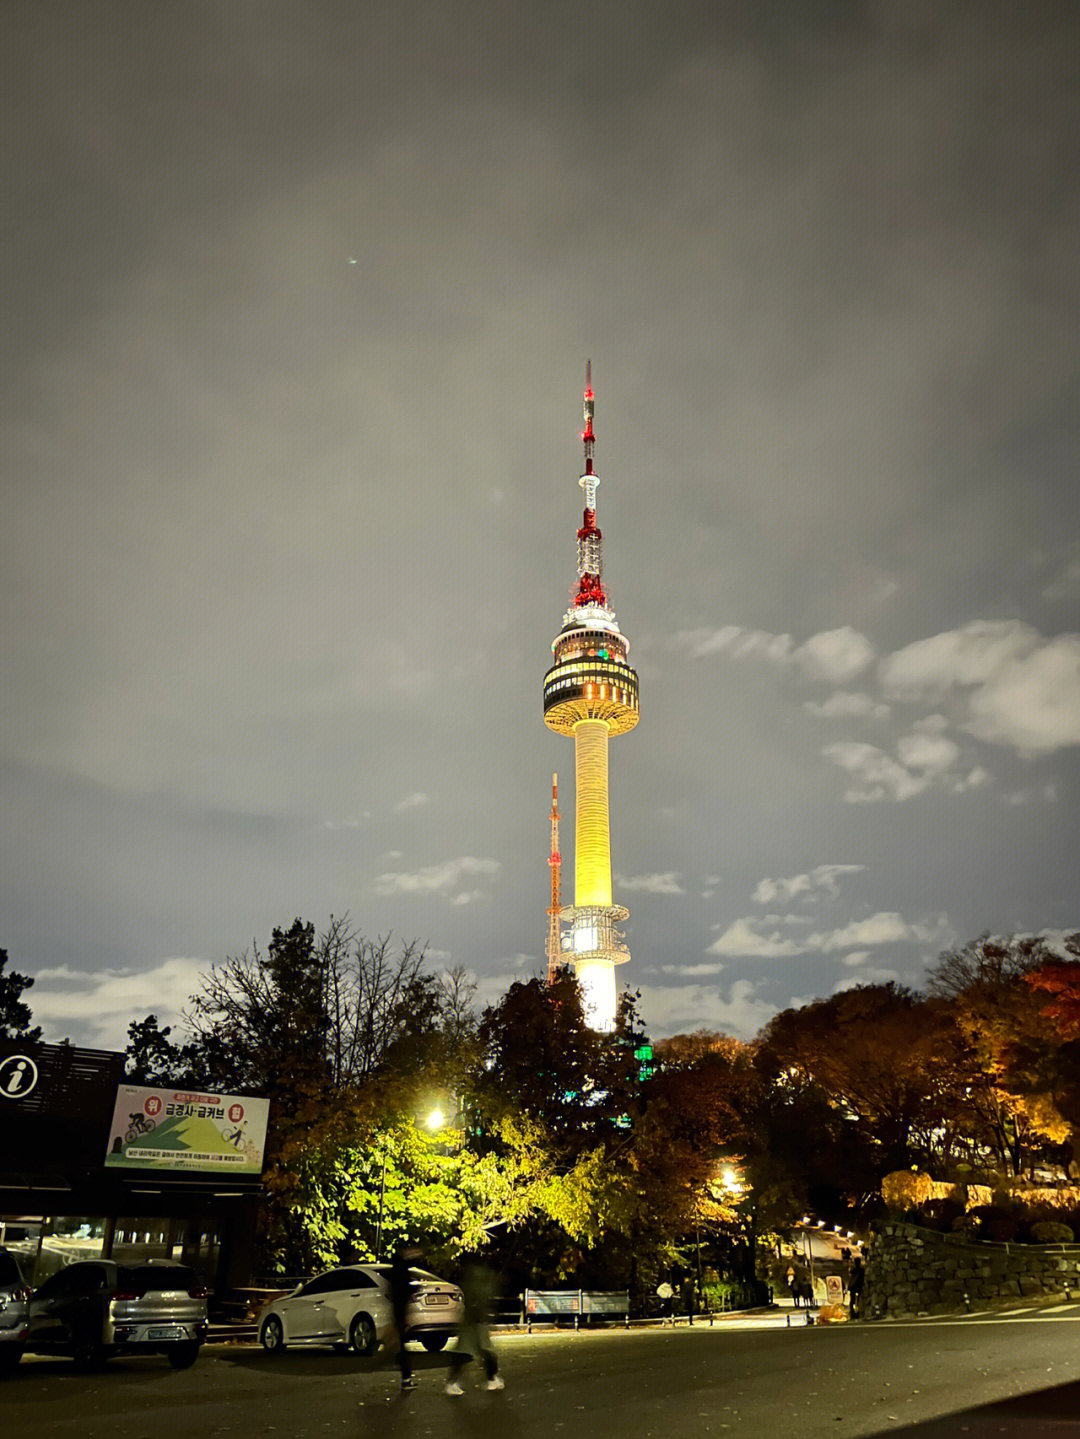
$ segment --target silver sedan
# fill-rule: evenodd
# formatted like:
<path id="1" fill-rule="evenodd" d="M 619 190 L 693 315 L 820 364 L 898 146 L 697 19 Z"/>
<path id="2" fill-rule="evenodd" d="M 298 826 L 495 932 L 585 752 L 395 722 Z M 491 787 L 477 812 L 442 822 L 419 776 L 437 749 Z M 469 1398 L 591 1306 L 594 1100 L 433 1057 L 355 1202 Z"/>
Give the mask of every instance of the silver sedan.
<path id="1" fill-rule="evenodd" d="M 365 1355 L 373 1354 L 394 1328 L 389 1285 L 390 1265 L 383 1264 L 345 1266 L 325 1272 L 299 1285 L 293 1292 L 269 1303 L 259 1319 L 259 1340 L 268 1353 L 279 1353 L 288 1345 L 327 1345 Z M 407 1315 L 407 1339 L 416 1340 L 431 1352 L 441 1349 L 460 1324 L 462 1313 L 461 1289 L 425 1271 L 412 1268 L 413 1295 Z"/>

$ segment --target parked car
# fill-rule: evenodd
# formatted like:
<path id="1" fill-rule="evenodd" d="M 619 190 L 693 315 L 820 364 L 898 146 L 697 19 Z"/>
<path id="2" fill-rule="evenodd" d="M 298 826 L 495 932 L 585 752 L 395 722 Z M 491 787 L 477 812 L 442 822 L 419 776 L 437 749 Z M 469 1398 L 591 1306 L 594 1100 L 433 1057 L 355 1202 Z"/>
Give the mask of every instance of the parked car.
<path id="1" fill-rule="evenodd" d="M 70 1355 L 81 1368 L 92 1368 L 115 1354 L 163 1353 L 175 1370 L 192 1366 L 207 1335 L 207 1294 L 192 1268 L 167 1261 L 121 1265 L 110 1260 L 75 1262 L 52 1274 L 29 1298 L 29 1330 L 25 1346 L 27 1351 Z"/>
<path id="2" fill-rule="evenodd" d="M 18 1364 L 26 1341 L 28 1318 L 27 1302 L 31 1291 L 24 1281 L 18 1264 L 14 1256 L 5 1248 L 0 1247 L 0 1374 L 8 1372 Z"/>
<path id="3" fill-rule="evenodd" d="M 330 1270 L 299 1285 L 294 1291 L 269 1303 L 259 1320 L 259 1340 L 269 1353 L 279 1353 L 289 1344 L 328 1345 L 366 1355 L 373 1354 L 394 1328 L 389 1284 L 390 1264 L 347 1266 Z M 407 1313 L 407 1340 L 416 1340 L 431 1352 L 441 1350 L 462 1320 L 462 1296 L 459 1287 L 415 1267 L 409 1271 L 415 1292 Z"/>

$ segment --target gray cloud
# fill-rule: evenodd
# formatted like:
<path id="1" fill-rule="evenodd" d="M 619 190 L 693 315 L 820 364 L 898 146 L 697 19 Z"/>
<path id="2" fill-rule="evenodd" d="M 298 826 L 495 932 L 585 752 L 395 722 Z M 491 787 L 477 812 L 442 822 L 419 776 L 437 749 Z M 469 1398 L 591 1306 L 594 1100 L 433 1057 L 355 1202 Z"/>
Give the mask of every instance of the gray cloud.
<path id="1" fill-rule="evenodd" d="M 37 1009 L 76 991 L 60 974 L 153 975 L 176 954 L 204 966 L 301 913 L 317 923 L 348 909 L 365 929 L 427 940 L 490 985 L 543 967 L 550 773 L 563 771 L 565 884 L 573 871 L 572 749 L 543 728 L 538 691 L 574 576 L 581 360 L 594 358 L 606 576 L 642 678 L 642 723 L 611 750 L 612 860 L 634 898 L 627 983 L 646 962 L 671 978 L 725 940 L 723 990 L 697 975 L 695 1006 L 657 989 L 652 1031 L 702 1017 L 743 1028 L 790 999 L 793 937 L 836 935 L 881 913 L 916 928 L 945 912 L 957 934 L 1075 926 L 1077 639 L 1069 601 L 1074 592 L 1078 215 L 1062 179 L 1080 165 L 1074 17 L 1067 7 L 914 6 L 901 0 L 833 10 L 691 3 L 661 12 L 597 0 L 580 46 L 581 11 L 559 0 L 533 14 L 404 1 L 392 11 L 332 3 L 315 9 L 181 11 L 20 7 L 0 58 L 8 237 L 0 263 L 9 310 L 0 394 L 1 777 L 7 802 L 0 863 L 1 943 L 37 983 Z M 839 855 L 866 866 L 845 882 L 748 902 L 763 876 L 812 876 Z M 798 956 L 800 995 L 861 972 L 832 947 Z M 801 928 L 747 910 L 814 900 L 815 925 Z M 913 981 L 934 942 L 913 936 L 888 956 Z"/>

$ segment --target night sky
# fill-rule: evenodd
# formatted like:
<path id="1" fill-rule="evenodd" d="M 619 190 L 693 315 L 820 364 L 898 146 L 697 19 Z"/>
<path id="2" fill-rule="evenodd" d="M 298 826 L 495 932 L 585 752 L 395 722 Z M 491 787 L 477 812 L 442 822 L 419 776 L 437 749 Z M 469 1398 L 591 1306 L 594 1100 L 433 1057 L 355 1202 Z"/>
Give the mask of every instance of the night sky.
<path id="1" fill-rule="evenodd" d="M 574 583 L 584 359 L 592 359 L 606 584 L 641 680 L 641 724 L 611 746 L 613 868 L 633 961 L 621 970 L 654 1037 L 706 1025 L 749 1037 L 776 1009 L 864 981 L 919 983 L 941 950 L 982 934 L 1075 930 L 1080 746 L 1080 399 L 1080 13 L 1069 3 L 822 3 L 346 3 L 9 3 L 2 14 L 4 380 L 0 394 L 1 948 L 37 984 L 27 996 L 47 1038 L 114 1046 L 148 1010 L 173 1023 L 208 966 L 302 917 L 425 942 L 435 967 L 466 966 L 486 999 L 544 968 L 550 774 L 561 772 L 564 855 L 572 856 L 572 746 L 543 727 L 540 684 Z"/>

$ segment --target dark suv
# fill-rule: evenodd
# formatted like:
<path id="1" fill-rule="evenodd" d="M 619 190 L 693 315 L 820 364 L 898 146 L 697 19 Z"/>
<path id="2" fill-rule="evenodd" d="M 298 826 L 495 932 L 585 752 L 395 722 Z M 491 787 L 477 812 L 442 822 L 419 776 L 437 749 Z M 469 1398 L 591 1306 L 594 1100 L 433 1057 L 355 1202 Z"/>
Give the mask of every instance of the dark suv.
<path id="1" fill-rule="evenodd" d="M 0 1247 L 0 1373 L 6 1373 L 18 1364 L 27 1337 L 27 1303 L 30 1293 L 29 1287 L 25 1285 L 17 1262 L 12 1254 L 5 1248 Z"/>
<path id="2" fill-rule="evenodd" d="M 207 1333 L 207 1294 L 192 1268 L 172 1263 L 147 1263 L 126 1265 L 104 1260 L 72 1263 L 54 1274 L 32 1293 L 29 1302 L 29 1331 L 25 1347 L 28 1351 L 70 1355 L 81 1368 L 91 1369 L 114 1354 L 164 1353 L 175 1370 L 193 1365 Z"/>

